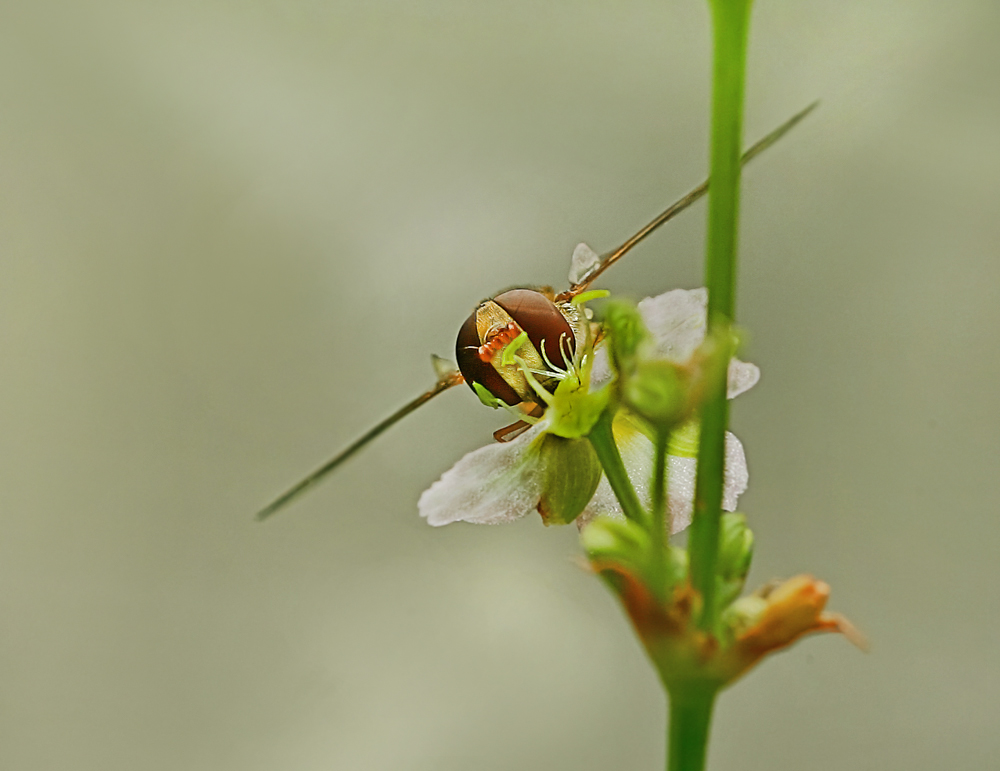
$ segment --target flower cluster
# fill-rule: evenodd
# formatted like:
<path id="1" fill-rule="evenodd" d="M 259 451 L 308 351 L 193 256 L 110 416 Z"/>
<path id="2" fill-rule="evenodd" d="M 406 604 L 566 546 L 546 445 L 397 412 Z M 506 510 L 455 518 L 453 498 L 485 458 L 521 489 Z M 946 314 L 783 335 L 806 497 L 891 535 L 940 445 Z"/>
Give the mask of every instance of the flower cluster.
<path id="1" fill-rule="evenodd" d="M 757 384 L 759 369 L 732 356 L 736 342 L 731 333 L 706 335 L 707 290 L 675 290 L 632 304 L 612 300 L 604 306 L 602 323 L 593 323 L 579 307 L 566 310 L 577 322 L 575 351 L 558 366 L 532 348 L 526 332 L 515 336 L 516 326 L 498 343 L 485 346 L 483 360 L 495 362 L 532 402 L 533 424 L 511 441 L 492 444 L 466 455 L 420 496 L 419 511 L 434 526 L 460 521 L 485 524 L 507 523 L 537 510 L 546 524 L 577 522 L 591 567 L 619 597 L 668 690 L 696 681 L 712 691 L 728 685 L 768 654 L 812 632 L 839 631 L 860 644 L 861 638 L 844 618 L 824 611 L 830 587 L 809 576 L 799 576 L 741 598 L 753 551 L 753 537 L 744 516 L 734 511 L 749 479 L 743 446 L 734 435 L 726 433 L 719 543 L 709 580 L 713 610 L 692 583 L 688 551 L 671 544 L 668 537 L 691 524 L 694 505 L 699 437 L 699 408 L 712 396 L 734 398 Z M 484 388 L 476 391 L 489 406 L 503 406 Z M 573 270 L 579 272 L 581 251 L 578 247 Z"/>
<path id="2" fill-rule="evenodd" d="M 621 506 L 581 436 L 566 437 L 565 419 L 550 406 L 539 421 L 511 442 L 490 444 L 465 456 L 422 494 L 417 507 L 429 524 L 438 526 L 463 521 L 488 525 L 509 522 L 539 510 L 546 522 L 565 521 L 547 516 L 547 502 L 556 486 L 572 485 L 575 489 L 599 479 L 578 514 L 581 527 L 600 514 L 622 517 Z M 704 289 L 675 290 L 639 302 L 638 311 L 651 336 L 647 357 L 678 365 L 687 365 L 705 338 L 707 293 Z M 668 477 L 670 530 L 677 533 L 691 522 L 697 448 L 697 427 L 693 423 L 675 434 L 669 452 Z M 637 416 L 624 408 L 615 414 L 614 435 L 623 461 L 643 503 L 649 504 L 654 447 Z M 554 395 L 569 412 L 579 410 L 584 403 L 613 380 L 607 346 L 600 342 L 579 354 L 584 370 L 577 380 L 561 382 Z M 747 486 L 748 474 L 743 446 L 733 434 L 727 434 L 724 507 L 731 512 Z M 755 385 L 759 378 L 759 368 L 734 358 L 729 365 L 729 398 L 733 398 Z"/>

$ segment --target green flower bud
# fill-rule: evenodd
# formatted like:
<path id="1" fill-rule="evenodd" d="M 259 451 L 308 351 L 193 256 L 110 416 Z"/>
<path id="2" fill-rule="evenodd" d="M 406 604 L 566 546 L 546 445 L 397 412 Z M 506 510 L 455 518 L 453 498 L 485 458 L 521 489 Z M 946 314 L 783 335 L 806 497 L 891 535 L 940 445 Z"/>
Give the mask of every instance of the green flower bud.
<path id="1" fill-rule="evenodd" d="M 665 596 L 670 588 L 686 581 L 689 567 L 687 551 L 670 545 L 657 559 L 656 548 L 648 531 L 641 525 L 633 521 L 599 517 L 585 527 L 581 534 L 582 545 L 597 572 L 609 572 L 629 576 L 661 597 Z"/>
<path id="2" fill-rule="evenodd" d="M 720 542 L 718 555 L 716 581 L 716 590 L 721 608 L 725 607 L 734 601 L 741 592 L 751 564 L 754 541 L 753 535 L 747 526 L 745 515 L 734 512 L 725 512 L 720 521 Z"/>
<path id="3" fill-rule="evenodd" d="M 650 337 L 641 315 L 636 307 L 630 303 L 618 300 L 611 300 L 605 307 L 604 327 L 610 336 L 608 342 L 611 361 L 619 375 L 627 375 L 633 370 L 640 345 Z"/>
<path id="4" fill-rule="evenodd" d="M 590 442 L 585 439 L 569 439 L 547 433 L 542 439 L 541 450 L 541 466 L 544 470 L 542 495 L 537 507 L 545 525 L 567 524 L 576 519 L 590 501 L 601 479 L 602 467 Z"/>
<path id="5" fill-rule="evenodd" d="M 653 426 L 670 430 L 687 418 L 692 405 L 690 375 L 683 367 L 658 353 L 656 342 L 648 330 L 641 314 L 636 307 L 626 302 L 612 301 L 607 304 L 604 325 L 608 333 L 609 358 L 618 376 L 617 389 L 625 406 Z"/>
<path id="6" fill-rule="evenodd" d="M 757 594 L 747 596 L 736 599 L 726 608 L 720 616 L 719 631 L 721 641 L 727 646 L 731 645 L 735 639 L 758 622 L 767 608 L 767 601 Z"/>
<path id="7" fill-rule="evenodd" d="M 689 573 L 689 555 L 687 550 L 676 546 L 668 545 L 665 551 L 665 558 L 664 562 L 666 583 L 668 587 L 675 586 L 687 580 Z"/>
<path id="8" fill-rule="evenodd" d="M 624 382 L 622 394 L 623 401 L 630 409 L 653 425 L 669 428 L 686 419 L 688 411 L 687 382 L 675 365 L 665 360 L 638 361 L 634 372 Z"/>
<path id="9" fill-rule="evenodd" d="M 651 544 L 649 533 L 640 525 L 630 520 L 614 519 L 607 517 L 599 517 L 585 527 L 581 533 L 582 545 L 592 562 L 609 562 L 632 565 L 643 562 Z"/>

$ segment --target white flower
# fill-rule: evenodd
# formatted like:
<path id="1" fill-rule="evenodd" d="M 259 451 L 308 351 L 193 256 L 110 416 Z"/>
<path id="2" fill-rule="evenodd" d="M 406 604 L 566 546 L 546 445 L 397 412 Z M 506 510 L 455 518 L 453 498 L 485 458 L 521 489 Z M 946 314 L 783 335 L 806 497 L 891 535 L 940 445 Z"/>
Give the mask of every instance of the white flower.
<path id="1" fill-rule="evenodd" d="M 491 444 L 468 454 L 421 495 L 418 504 L 419 513 L 435 526 L 461 521 L 483 524 L 506 523 L 535 511 L 542 496 L 545 476 L 541 448 L 548 422 L 545 418 L 511 442 Z M 707 290 L 677 290 L 640 301 L 638 308 L 655 341 L 658 355 L 680 364 L 687 361 L 705 337 Z M 653 443 L 620 411 L 614 422 L 615 437 L 629 476 L 642 502 L 648 506 L 653 459 Z M 696 460 L 688 452 L 668 455 L 668 514 L 672 533 L 690 524 L 694 495 Z M 728 511 L 735 510 L 738 498 L 747 488 L 748 474 L 743 447 L 736 437 L 727 432 L 723 508 Z M 622 516 L 620 507 L 605 477 L 578 521 L 581 526 L 599 514 Z M 760 377 L 757 366 L 732 359 L 729 369 L 728 394 L 730 399 L 752 387 Z M 593 384 L 598 385 L 611 377 L 605 349 L 598 347 L 591 376 Z"/>
<path id="2" fill-rule="evenodd" d="M 638 309 L 656 343 L 656 355 L 678 364 L 686 363 L 703 340 L 706 332 L 707 302 L 707 289 L 700 288 L 692 290 L 676 289 L 654 297 L 646 298 L 639 302 Z M 760 371 L 757 366 L 734 358 L 730 363 L 728 374 L 728 397 L 732 399 L 754 386 L 759 381 Z M 606 347 L 596 349 L 591 377 L 592 387 L 597 387 L 609 380 L 611 376 Z"/>

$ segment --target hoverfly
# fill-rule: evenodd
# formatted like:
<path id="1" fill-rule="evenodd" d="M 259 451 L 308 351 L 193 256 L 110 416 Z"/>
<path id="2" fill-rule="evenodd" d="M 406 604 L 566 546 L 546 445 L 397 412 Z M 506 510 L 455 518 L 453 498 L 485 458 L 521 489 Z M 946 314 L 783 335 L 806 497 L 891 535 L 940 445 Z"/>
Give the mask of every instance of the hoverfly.
<path id="1" fill-rule="evenodd" d="M 571 359 L 578 343 L 581 325 L 588 323 L 577 305 L 571 302 L 589 289 L 596 279 L 651 233 L 705 195 L 710 184 L 707 180 L 670 206 L 618 247 L 601 255 L 584 252 L 571 286 L 563 292 L 523 288 L 509 290 L 482 302 L 460 328 L 456 345 L 457 369 L 440 357 L 432 356 L 438 379 L 434 386 L 408 403 L 379 423 L 260 511 L 256 516 L 260 521 L 277 512 L 333 471 L 376 437 L 441 393 L 464 382 L 487 404 L 520 409 L 529 419 L 542 408 L 516 368 L 501 361 L 504 351 L 523 340 L 541 374 L 555 367 L 553 361 Z M 750 147 L 741 157 L 741 164 L 745 164 L 770 147 L 810 113 L 819 103 L 813 103 Z M 507 441 L 528 426 L 527 422 L 519 421 L 494 433 L 497 441 Z M 574 267 L 578 262 L 579 246 L 574 256 Z"/>

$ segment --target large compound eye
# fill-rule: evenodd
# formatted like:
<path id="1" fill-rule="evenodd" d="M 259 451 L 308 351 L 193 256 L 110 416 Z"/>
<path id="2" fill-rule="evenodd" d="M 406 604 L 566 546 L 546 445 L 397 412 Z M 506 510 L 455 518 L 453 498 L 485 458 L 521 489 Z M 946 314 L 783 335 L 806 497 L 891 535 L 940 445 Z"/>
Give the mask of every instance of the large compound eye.
<path id="1" fill-rule="evenodd" d="M 483 360 L 480 356 L 480 350 L 483 344 L 479 330 L 478 317 L 481 306 L 462 324 L 456 343 L 456 362 L 467 384 L 475 391 L 474 384 L 478 383 L 497 398 L 512 406 L 519 403 L 523 400 L 517 393 L 503 378 L 491 362 Z"/>
<path id="2" fill-rule="evenodd" d="M 498 366 L 499 357 L 506 344 L 522 333 L 526 334 L 532 348 L 533 368 L 548 369 L 545 358 L 559 369 L 567 366 L 566 357 L 574 354 L 576 342 L 574 332 L 563 312 L 544 294 L 530 289 L 515 289 L 501 294 L 492 300 L 482 303 L 461 327 L 456 344 L 456 361 L 467 383 L 475 392 L 477 384 L 508 405 L 515 405 L 523 401 L 537 400 L 520 370 L 512 365 Z M 544 358 L 538 355 L 544 350 Z"/>
<path id="3" fill-rule="evenodd" d="M 494 298 L 494 302 L 506 311 L 522 330 L 527 333 L 529 339 L 536 349 L 541 351 L 544 343 L 545 354 L 549 361 L 561 368 L 565 368 L 569 365 L 564 360 L 566 351 L 571 357 L 575 351 L 575 336 L 569 322 L 554 302 L 540 292 L 528 289 L 515 289 L 502 293 Z"/>

